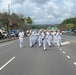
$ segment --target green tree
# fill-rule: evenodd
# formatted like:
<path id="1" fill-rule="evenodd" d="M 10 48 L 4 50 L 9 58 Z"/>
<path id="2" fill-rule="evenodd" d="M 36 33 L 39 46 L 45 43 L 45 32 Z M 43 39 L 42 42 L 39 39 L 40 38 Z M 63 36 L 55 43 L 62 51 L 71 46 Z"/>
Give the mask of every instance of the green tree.
<path id="1" fill-rule="evenodd" d="M 20 15 L 18 14 L 12 13 L 10 18 L 12 19 L 13 23 L 12 27 L 15 28 L 22 28 L 23 26 L 24 24 L 25 26 L 25 19 L 21 13 Z"/>
<path id="2" fill-rule="evenodd" d="M 74 19 L 76 18 L 67 18 L 69 19 L 65 19 L 62 23 L 62 24 L 66 24 L 70 23 L 73 24 L 74 23 Z"/>
<path id="3" fill-rule="evenodd" d="M 69 24 L 71 23 L 65 25 L 67 25 L 67 30 L 72 30 L 74 26 L 74 24 Z"/>
<path id="4" fill-rule="evenodd" d="M 3 12 L 5 13 L 0 13 L 0 22 L 1 26 L 5 28 L 6 29 L 8 29 L 8 24 L 9 20 L 8 22 L 8 16 L 7 12 Z"/>
<path id="5" fill-rule="evenodd" d="M 0 24 L 3 24 L 0 26 L 4 27 L 8 30 L 10 28 L 15 29 L 20 28 L 24 28 L 25 24 L 25 19 L 23 15 L 21 14 L 12 13 L 11 15 L 10 15 L 5 12 L 4 13 L 0 13 Z"/>
<path id="6" fill-rule="evenodd" d="M 28 25 L 33 23 L 32 19 L 29 17 L 28 16 L 25 20 L 25 24 L 27 24 Z"/>
<path id="7" fill-rule="evenodd" d="M 76 17 L 74 18 L 70 18 L 63 20 L 61 24 L 59 26 L 60 29 L 63 30 L 69 29 L 73 30 L 76 29 Z"/>

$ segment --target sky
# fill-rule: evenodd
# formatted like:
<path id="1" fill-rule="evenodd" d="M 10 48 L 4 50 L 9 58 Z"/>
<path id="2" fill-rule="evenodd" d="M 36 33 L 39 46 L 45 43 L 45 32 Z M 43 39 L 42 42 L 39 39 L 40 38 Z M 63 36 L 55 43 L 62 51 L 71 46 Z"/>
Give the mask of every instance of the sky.
<path id="1" fill-rule="evenodd" d="M 11 14 L 12 12 L 20 14 L 22 14 L 26 17 L 29 17 L 27 16 L 31 17 L 35 25 L 36 24 L 60 24 L 63 20 L 67 18 L 74 17 L 76 16 L 76 0 L 0 0 L 0 12 L 8 12 L 8 4 L 10 4 L 10 10 Z"/>

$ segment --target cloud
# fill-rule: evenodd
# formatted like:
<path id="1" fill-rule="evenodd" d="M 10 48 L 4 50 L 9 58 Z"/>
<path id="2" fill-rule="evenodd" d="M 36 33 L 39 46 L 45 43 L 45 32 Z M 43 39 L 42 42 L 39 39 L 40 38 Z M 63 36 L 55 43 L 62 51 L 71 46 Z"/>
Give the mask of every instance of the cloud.
<path id="1" fill-rule="evenodd" d="M 37 4 L 44 4 L 48 2 L 49 1 L 51 0 L 28 0 L 34 2 Z"/>
<path id="2" fill-rule="evenodd" d="M 11 4 L 21 4 L 25 2 L 25 0 L 11 0 Z"/>
<path id="3" fill-rule="evenodd" d="M 35 23 L 35 24 L 39 23 L 43 24 L 43 23 L 48 24 L 52 24 L 56 23 L 54 24 L 58 23 L 56 24 L 60 23 L 65 19 L 71 17 L 75 17 L 76 13 L 75 14 L 76 10 L 75 8 L 76 6 L 76 0 L 60 0 L 62 1 L 58 0 L 0 0 L 0 5 L 4 7 L 0 8 L 1 13 L 3 11 L 7 11 L 8 13 L 8 3 L 11 3 L 12 4 L 10 8 L 11 10 L 11 14 L 13 12 L 17 13 L 22 14 L 26 17 L 30 16 L 33 20 Z"/>

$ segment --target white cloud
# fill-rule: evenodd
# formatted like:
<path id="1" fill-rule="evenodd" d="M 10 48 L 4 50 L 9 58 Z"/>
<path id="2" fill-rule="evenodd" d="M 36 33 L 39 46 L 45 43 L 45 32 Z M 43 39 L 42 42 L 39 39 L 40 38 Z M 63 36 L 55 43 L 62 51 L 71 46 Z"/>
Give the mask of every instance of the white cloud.
<path id="1" fill-rule="evenodd" d="M 36 24 L 38 23 L 43 24 L 43 23 L 47 24 L 51 24 L 52 22 L 52 24 L 56 23 L 54 24 L 58 23 L 56 24 L 60 23 L 65 19 L 71 17 L 75 17 L 76 13 L 75 14 L 76 10 L 75 8 L 76 6 L 76 0 L 2 0 L 4 1 L 0 1 L 0 6 L 1 4 L 2 8 L 0 8 L 1 13 L 3 11 L 8 11 L 8 3 L 9 3 L 13 4 L 10 9 L 11 9 L 11 14 L 13 12 L 17 13 L 21 13 L 22 14 L 26 17 L 30 16 Z"/>

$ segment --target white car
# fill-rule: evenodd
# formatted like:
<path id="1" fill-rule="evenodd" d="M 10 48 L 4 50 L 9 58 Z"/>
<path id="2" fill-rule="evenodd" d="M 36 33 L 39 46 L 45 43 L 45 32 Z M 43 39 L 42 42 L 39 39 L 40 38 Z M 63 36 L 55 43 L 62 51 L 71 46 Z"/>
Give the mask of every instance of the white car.
<path id="1" fill-rule="evenodd" d="M 8 33 L 6 32 L 2 32 L 2 33 L 5 37 L 6 39 L 8 37 Z"/>
<path id="2" fill-rule="evenodd" d="M 15 33 L 14 32 L 10 32 L 10 37 L 15 37 Z"/>

